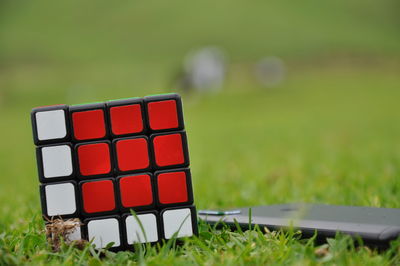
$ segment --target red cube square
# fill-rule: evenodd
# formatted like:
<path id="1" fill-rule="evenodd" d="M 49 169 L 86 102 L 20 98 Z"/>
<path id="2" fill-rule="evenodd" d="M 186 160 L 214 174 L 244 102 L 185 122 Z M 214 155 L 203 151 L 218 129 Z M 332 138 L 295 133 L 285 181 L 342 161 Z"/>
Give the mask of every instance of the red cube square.
<path id="1" fill-rule="evenodd" d="M 190 172 L 189 169 L 178 169 L 161 171 L 155 172 L 158 197 L 157 197 L 159 205 L 170 205 L 189 204 L 193 201 L 193 197 Z"/>
<path id="2" fill-rule="evenodd" d="M 153 207 L 155 205 L 153 193 L 153 188 L 151 178 L 151 174 L 145 173 L 147 174 L 142 174 L 125 176 L 119 177 L 118 181 L 120 194 L 121 206 L 123 209 L 127 209 L 131 208 L 135 210 L 141 210 Z"/>
<path id="3" fill-rule="evenodd" d="M 81 189 L 82 205 L 83 211 L 86 216 L 91 216 L 95 214 L 108 214 L 117 211 L 115 197 L 115 193 L 114 184 L 111 179 L 100 179 L 102 180 L 80 182 L 82 183 L 80 185 Z"/>
<path id="4" fill-rule="evenodd" d="M 110 156 L 110 143 L 108 141 L 104 142 L 84 143 L 76 146 L 76 149 L 78 161 L 80 175 L 83 177 L 96 176 L 103 176 L 111 173 L 112 169 L 112 164 Z"/>
<path id="5" fill-rule="evenodd" d="M 186 135 L 183 130 L 182 132 L 174 132 L 170 133 L 156 134 L 151 136 L 154 155 L 154 160 L 156 167 L 161 168 L 173 167 L 180 166 L 185 166 L 189 163 L 188 158 Z"/>
<path id="6" fill-rule="evenodd" d="M 110 106 L 109 110 L 110 116 L 111 129 L 111 133 L 116 136 L 117 136 L 142 133 L 144 131 L 144 127 L 142 111 L 142 107 L 140 103 L 125 105 L 114 106 Z"/>
<path id="7" fill-rule="evenodd" d="M 127 138 L 121 139 L 117 139 L 113 142 L 115 149 L 116 159 L 118 170 L 121 172 L 131 172 L 141 170 L 145 170 L 150 168 L 150 162 L 149 155 L 148 142 L 147 137 L 143 136 L 141 137 Z"/>
<path id="8" fill-rule="evenodd" d="M 75 106 L 70 108 L 71 112 L 71 118 L 73 130 L 73 136 L 76 141 L 81 141 L 98 139 L 107 138 L 107 133 L 105 117 L 105 104 L 93 104 L 91 105 Z"/>
<path id="9" fill-rule="evenodd" d="M 168 94 L 170 95 L 165 95 L 145 97 L 146 106 L 148 122 L 150 130 L 154 131 L 173 130 L 183 129 L 183 123 L 182 106 L 181 101 L 179 96 L 175 94 Z"/>

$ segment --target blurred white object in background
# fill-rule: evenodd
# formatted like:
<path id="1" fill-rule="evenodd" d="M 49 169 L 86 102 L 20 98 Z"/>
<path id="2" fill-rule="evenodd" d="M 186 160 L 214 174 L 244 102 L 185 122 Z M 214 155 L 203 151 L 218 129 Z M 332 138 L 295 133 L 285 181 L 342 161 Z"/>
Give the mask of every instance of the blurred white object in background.
<path id="1" fill-rule="evenodd" d="M 283 82 L 286 76 L 286 68 L 284 62 L 281 58 L 273 56 L 269 56 L 271 57 L 266 57 L 262 59 L 256 64 L 255 69 L 255 74 L 258 81 L 265 87 L 273 87 L 277 86 L 282 82 Z"/>
<path id="2" fill-rule="evenodd" d="M 223 50 L 217 47 L 213 47 L 205 47 L 190 53 L 187 56 L 184 63 L 185 80 L 188 88 L 184 89 L 192 89 L 196 90 L 200 92 L 211 92 L 220 91 L 222 88 L 225 80 L 226 68 L 226 59 Z"/>

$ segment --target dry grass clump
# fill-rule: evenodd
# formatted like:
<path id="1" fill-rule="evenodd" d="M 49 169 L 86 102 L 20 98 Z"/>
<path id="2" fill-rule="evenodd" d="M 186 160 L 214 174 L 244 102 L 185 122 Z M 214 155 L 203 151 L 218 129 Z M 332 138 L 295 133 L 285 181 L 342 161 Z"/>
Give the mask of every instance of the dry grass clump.
<path id="1" fill-rule="evenodd" d="M 86 245 L 87 241 L 82 239 L 77 239 L 73 237 L 73 233 L 80 228 L 82 224 L 80 220 L 76 218 L 70 219 L 65 220 L 57 218 L 58 219 L 52 219 L 47 221 L 46 226 L 46 236 L 49 243 L 54 251 L 60 251 L 61 243 L 63 242 L 68 245 L 73 245 L 82 250 L 85 245 Z"/>

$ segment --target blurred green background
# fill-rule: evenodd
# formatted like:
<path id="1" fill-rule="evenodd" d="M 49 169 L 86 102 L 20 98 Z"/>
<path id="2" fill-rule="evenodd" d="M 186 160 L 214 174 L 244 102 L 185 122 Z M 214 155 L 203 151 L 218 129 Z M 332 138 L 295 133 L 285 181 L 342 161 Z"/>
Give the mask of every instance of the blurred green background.
<path id="1" fill-rule="evenodd" d="M 222 90 L 213 93 L 187 92 L 183 95 L 196 202 L 199 208 L 231 207 L 301 201 L 374 206 L 400 207 L 400 119 L 399 115 L 400 83 L 400 2 L 396 0 L 278 1 L 205 0 L 201 1 L 12 1 L 2 0 L 0 4 L 0 119 L 1 123 L 0 162 L 0 231 L 18 228 L 34 215 L 40 215 L 38 184 L 30 121 L 30 111 L 32 107 L 59 103 L 74 104 L 175 91 L 173 81 L 188 53 L 205 46 L 217 46 L 224 50 L 227 58 L 227 74 Z M 254 76 L 254 65 L 266 56 L 279 57 L 285 64 L 286 73 L 283 82 L 266 89 Z"/>

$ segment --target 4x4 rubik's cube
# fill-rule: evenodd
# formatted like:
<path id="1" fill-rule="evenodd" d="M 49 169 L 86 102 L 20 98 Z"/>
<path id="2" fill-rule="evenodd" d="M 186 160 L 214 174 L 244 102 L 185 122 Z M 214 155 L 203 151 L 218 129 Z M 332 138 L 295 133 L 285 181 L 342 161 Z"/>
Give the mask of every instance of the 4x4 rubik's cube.
<path id="1" fill-rule="evenodd" d="M 197 234 L 197 219 L 194 205 L 186 135 L 184 125 L 181 100 L 178 94 L 160 95 L 72 106 L 58 105 L 35 108 L 31 113 L 34 141 L 37 146 L 36 150 L 42 209 L 46 221 L 53 218 L 79 218 L 83 223 L 82 228 L 77 228 L 70 238 L 93 240 L 97 248 L 102 248 L 113 242 L 112 249 L 116 250 L 130 248 L 134 243 L 157 242 L 164 239 L 185 237 Z M 134 210 L 137 215 L 132 215 L 130 210 Z"/>

